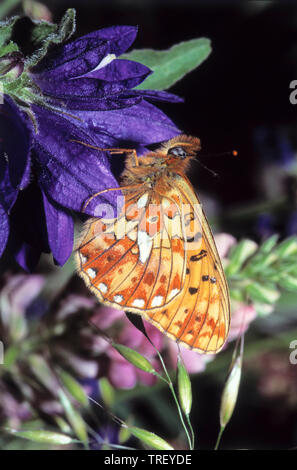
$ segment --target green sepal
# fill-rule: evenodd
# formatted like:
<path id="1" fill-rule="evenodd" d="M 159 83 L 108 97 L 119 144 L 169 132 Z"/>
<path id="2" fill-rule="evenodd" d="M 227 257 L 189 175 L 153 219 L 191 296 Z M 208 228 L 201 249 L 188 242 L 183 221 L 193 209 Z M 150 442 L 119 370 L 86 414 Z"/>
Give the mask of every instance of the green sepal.
<path id="1" fill-rule="evenodd" d="M 53 24 L 43 20 L 41 21 L 33 20 L 28 17 L 15 17 L 8 21 L 0 23 L 0 57 L 10 52 L 18 50 L 23 53 L 25 60 L 25 70 L 34 67 L 46 54 L 51 46 L 60 44 L 68 40 L 75 31 L 75 17 L 76 13 L 74 9 L 68 9 L 62 18 L 59 24 Z"/>
<path id="2" fill-rule="evenodd" d="M 51 46 L 61 44 L 69 39 L 75 31 L 76 25 L 75 19 L 76 17 L 76 10 L 71 8 L 66 11 L 59 24 L 52 24 L 45 21 L 37 22 L 33 22 L 34 26 L 31 34 L 31 38 L 35 51 L 26 61 L 26 67 L 34 67 L 46 54 Z"/>
<path id="3" fill-rule="evenodd" d="M 17 21 L 20 18 L 16 16 L 11 18 L 10 18 L 6 21 L 1 21 L 0 24 L 0 50 L 1 52 L 1 48 L 7 45 L 11 42 L 11 38 L 13 31 L 14 26 Z M 0 55 L 1 57 L 1 53 L 0 51 Z"/>

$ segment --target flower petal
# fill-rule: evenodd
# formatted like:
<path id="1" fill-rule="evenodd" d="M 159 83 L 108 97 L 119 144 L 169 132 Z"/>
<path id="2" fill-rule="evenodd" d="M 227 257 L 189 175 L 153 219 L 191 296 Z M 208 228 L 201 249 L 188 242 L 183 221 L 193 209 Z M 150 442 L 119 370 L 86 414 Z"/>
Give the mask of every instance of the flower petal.
<path id="1" fill-rule="evenodd" d="M 152 73 L 150 69 L 144 65 L 137 62 L 122 59 L 114 60 L 104 67 L 94 70 L 83 76 L 85 78 L 93 78 L 108 82 L 119 82 L 127 88 L 132 88 L 136 86 L 142 82 L 148 75 Z"/>
<path id="2" fill-rule="evenodd" d="M 15 252 L 14 255 L 17 262 L 26 272 L 31 272 L 36 266 L 40 258 L 41 252 L 41 250 L 30 245 L 25 242 L 23 242 L 18 248 Z"/>
<path id="3" fill-rule="evenodd" d="M 229 251 L 234 244 L 236 243 L 236 239 L 231 235 L 227 233 L 217 233 L 219 234 L 215 234 L 215 240 L 218 251 L 221 258 L 223 258 L 227 256 Z"/>
<path id="4" fill-rule="evenodd" d="M 9 171 L 10 182 L 13 188 L 23 189 L 29 183 L 29 177 L 30 163 L 29 158 L 32 141 L 32 130 L 28 121 L 20 110 L 15 104 L 11 98 L 5 96 L 4 105 L 0 105 L 0 153 L 7 156 L 7 160 Z"/>
<path id="5" fill-rule="evenodd" d="M 131 364 L 122 361 L 112 360 L 109 368 L 108 377 L 112 385 L 117 388 L 122 389 L 130 389 L 135 387 L 137 381 L 136 370 Z"/>
<path id="6" fill-rule="evenodd" d="M 39 127 L 39 132 L 36 137 L 35 148 L 36 153 L 35 157 L 39 165 L 39 181 L 44 192 L 60 205 L 81 212 L 85 204 L 93 194 L 101 190 L 118 187 L 118 184 L 111 172 L 106 152 L 94 150 L 70 140 L 74 139 L 86 143 L 90 143 L 90 131 L 87 132 L 74 126 L 72 122 L 56 113 L 48 112 L 35 106 L 35 111 L 38 117 Z M 103 193 L 99 198 L 99 202 L 106 203 L 116 207 L 116 195 L 121 195 L 120 190 Z M 88 204 L 85 212 L 94 215 L 95 205 Z M 96 208 L 98 201 L 96 197 Z"/>
<path id="7" fill-rule="evenodd" d="M 0 203 L 0 256 L 1 256 L 6 246 L 8 238 L 9 232 L 9 222 L 8 215 Z"/>
<path id="8" fill-rule="evenodd" d="M 72 217 L 64 211 L 53 202 L 50 202 L 46 195 L 42 192 L 46 219 L 49 245 L 51 249 L 54 258 L 57 263 L 61 265 L 65 264 L 72 252 L 73 247 L 74 229 L 74 225 Z"/>
<path id="9" fill-rule="evenodd" d="M 94 69 L 109 54 L 121 55 L 134 42 L 137 32 L 137 28 L 126 26 L 116 26 L 93 32 L 67 44 L 55 47 L 37 66 L 32 69 L 32 73 L 39 74 L 41 79 L 41 74 L 45 74 L 49 78 L 54 78 L 67 79 L 83 75 Z"/>
<path id="10" fill-rule="evenodd" d="M 183 98 L 171 93 L 165 91 L 153 90 L 133 90 L 137 95 L 152 101 L 162 101 L 175 103 L 179 103 L 184 102 Z"/>
<path id="11" fill-rule="evenodd" d="M 100 140 L 100 134 L 106 134 L 111 135 L 115 139 L 126 142 L 133 142 L 135 147 L 135 143 L 146 144 L 151 144 L 167 140 L 181 133 L 171 120 L 161 111 L 153 105 L 143 100 L 141 103 L 122 110 L 117 110 L 90 112 L 76 112 L 76 115 L 97 135 Z"/>

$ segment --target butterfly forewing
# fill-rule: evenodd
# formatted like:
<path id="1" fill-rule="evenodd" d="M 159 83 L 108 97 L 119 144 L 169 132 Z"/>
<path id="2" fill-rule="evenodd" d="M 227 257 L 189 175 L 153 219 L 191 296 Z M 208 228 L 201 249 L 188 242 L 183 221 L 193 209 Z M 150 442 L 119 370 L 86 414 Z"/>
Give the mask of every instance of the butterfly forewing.
<path id="1" fill-rule="evenodd" d="M 162 203 L 162 199 L 156 195 L 147 196 L 145 204 L 144 200 L 145 194 L 139 194 L 138 200 L 140 204 L 130 204 L 129 198 L 120 216 L 113 220 L 95 219 L 87 224 L 77 256 L 79 261 L 80 273 L 99 299 L 115 307 L 127 309 L 137 313 L 143 313 L 147 311 L 153 311 L 166 305 L 182 291 L 185 278 L 185 253 L 182 238 L 182 220 L 176 204 L 172 207 Z M 173 237 L 168 223 L 174 210 L 175 236 Z"/>

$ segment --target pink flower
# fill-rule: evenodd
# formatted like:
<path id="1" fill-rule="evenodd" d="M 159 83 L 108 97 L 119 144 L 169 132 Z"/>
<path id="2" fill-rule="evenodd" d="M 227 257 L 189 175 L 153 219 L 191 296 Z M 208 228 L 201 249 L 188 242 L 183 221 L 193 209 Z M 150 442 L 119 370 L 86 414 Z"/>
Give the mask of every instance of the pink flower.
<path id="1" fill-rule="evenodd" d="M 247 331 L 251 322 L 256 318 L 257 314 L 255 309 L 253 305 L 247 305 L 242 303 L 234 302 L 233 307 L 231 321 L 230 330 L 228 338 L 228 342 L 233 341 L 231 340 L 238 338 L 242 334 Z"/>
<path id="2" fill-rule="evenodd" d="M 180 352 L 186 368 L 189 373 L 197 373 L 201 372 L 205 370 L 206 364 L 214 359 L 215 355 L 210 355 L 200 354 L 197 352 L 181 347 L 180 348 Z M 176 343 L 172 341 L 168 340 L 167 348 L 170 360 L 170 364 L 173 369 L 176 369 L 178 353 L 178 347 Z"/>
<path id="3" fill-rule="evenodd" d="M 219 233 L 214 236 L 216 244 L 219 254 L 222 259 L 227 258 L 227 256 L 231 248 L 235 243 L 236 245 L 236 240 L 232 235 L 225 233 Z"/>

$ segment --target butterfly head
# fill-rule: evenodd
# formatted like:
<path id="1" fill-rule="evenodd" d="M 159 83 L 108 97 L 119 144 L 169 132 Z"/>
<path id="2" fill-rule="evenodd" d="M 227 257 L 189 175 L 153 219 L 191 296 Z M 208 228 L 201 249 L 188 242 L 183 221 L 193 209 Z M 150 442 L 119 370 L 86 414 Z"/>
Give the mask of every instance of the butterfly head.
<path id="1" fill-rule="evenodd" d="M 180 146 L 176 146 L 171 148 L 170 148 L 167 153 L 167 155 L 173 156 L 181 159 L 185 159 L 187 157 L 187 153 L 185 148 Z"/>
<path id="2" fill-rule="evenodd" d="M 160 178 L 162 178 L 169 172 L 177 173 L 181 174 L 186 172 L 189 166 L 190 161 L 197 155 L 197 153 L 201 148 L 200 140 L 198 138 L 184 135 L 180 135 L 162 144 L 158 149 L 147 153 L 143 156 L 139 158 L 137 164 L 135 164 L 135 160 L 129 157 L 126 162 L 126 168 L 123 174 L 123 182 L 126 184 L 144 184 L 152 188 Z"/>
<path id="3" fill-rule="evenodd" d="M 201 148 L 200 140 L 195 137 L 181 135 L 172 139 L 163 145 L 163 152 L 167 166 L 180 171 L 186 171 L 190 162 L 197 154 L 197 153 Z"/>

